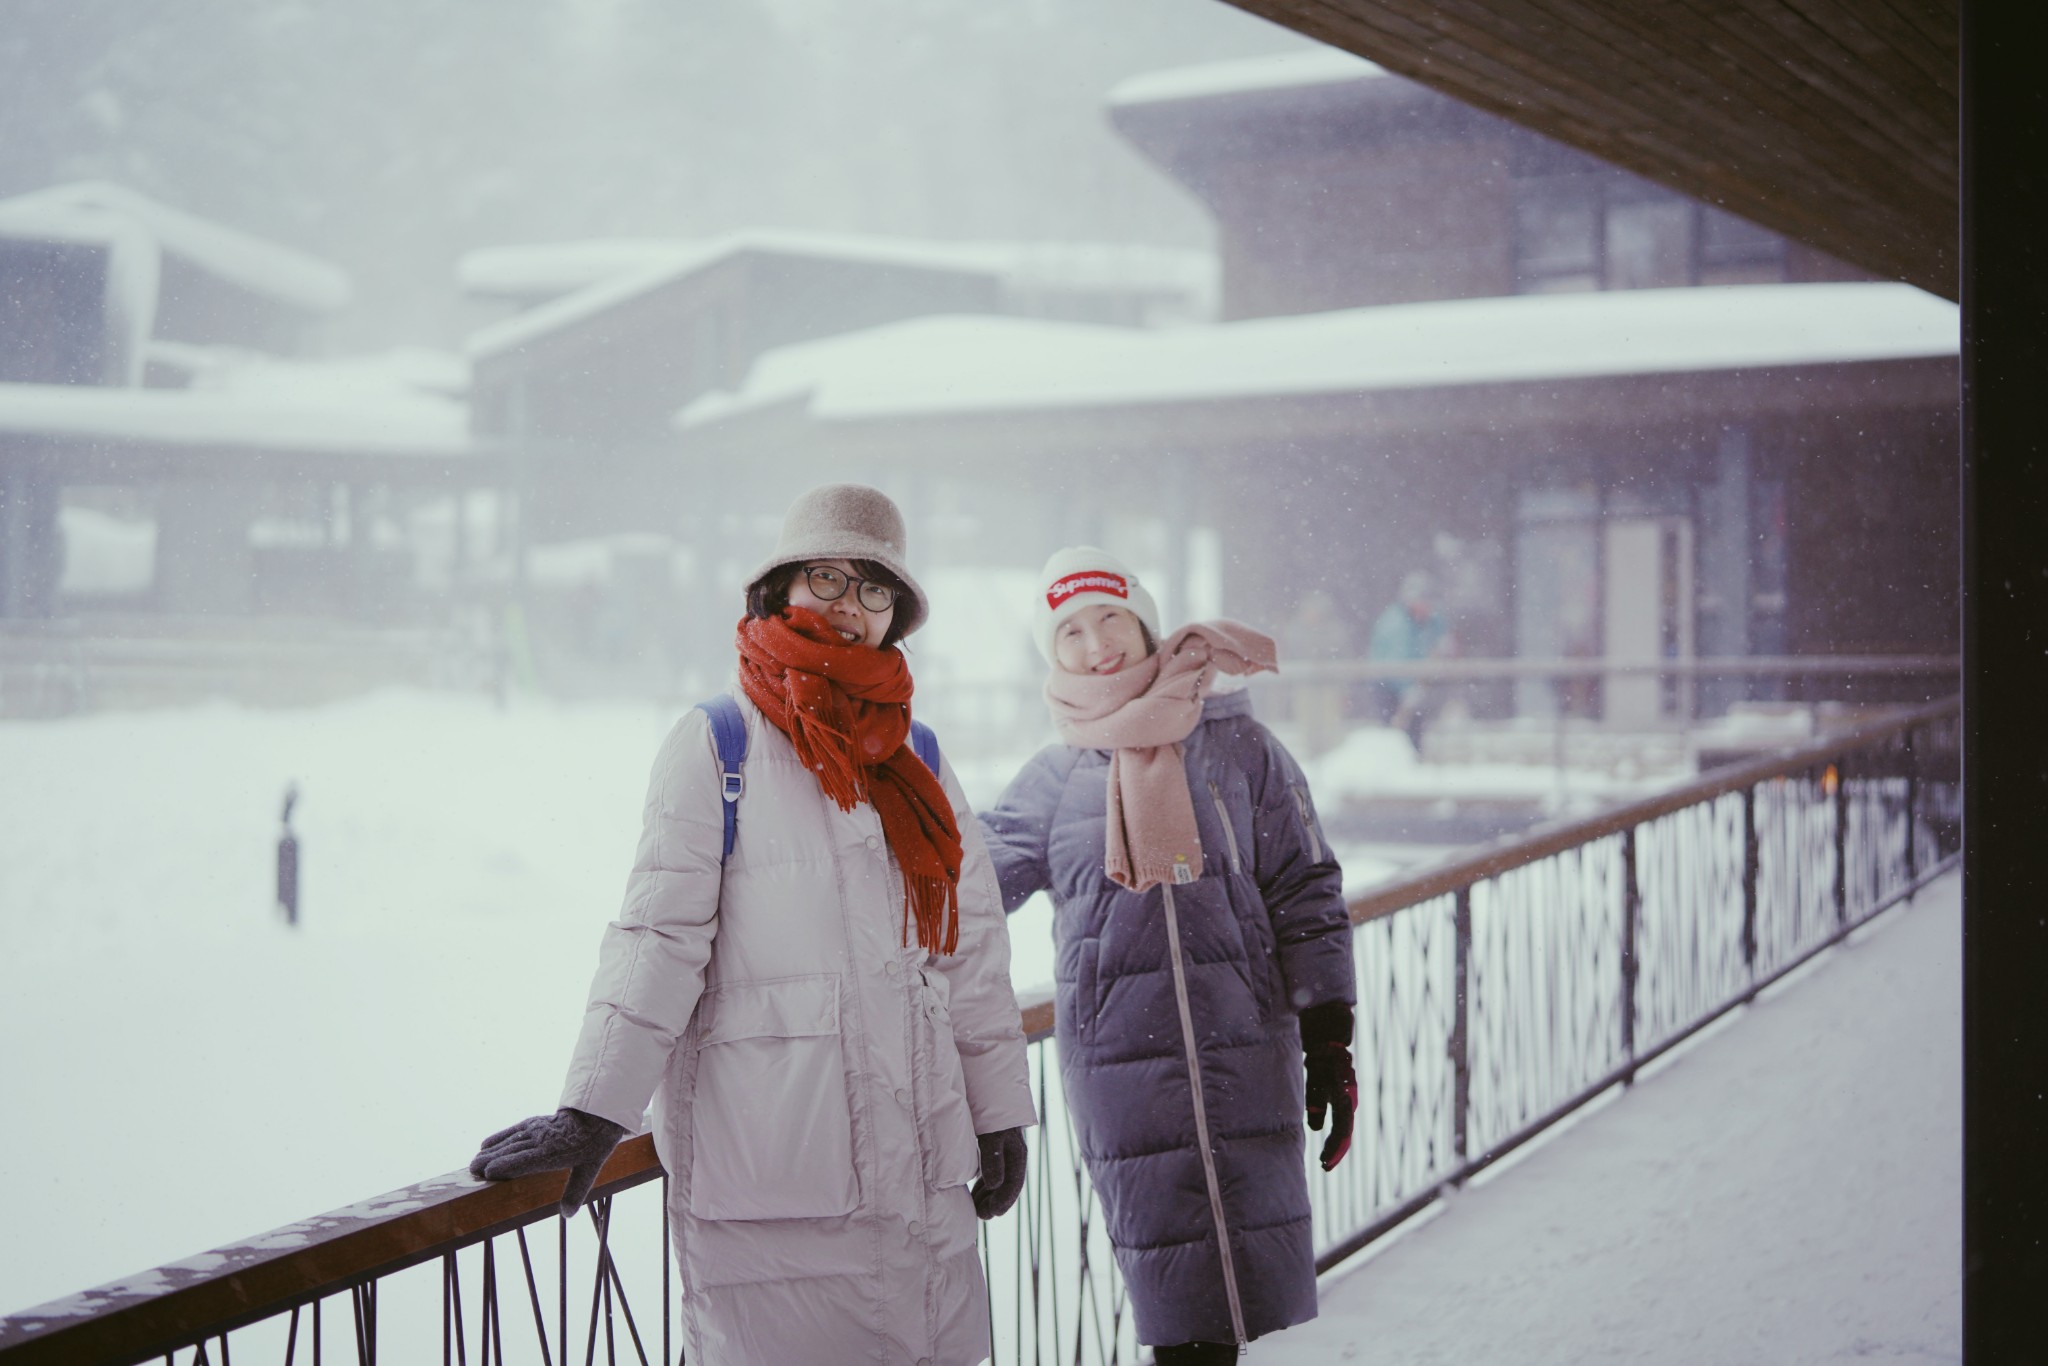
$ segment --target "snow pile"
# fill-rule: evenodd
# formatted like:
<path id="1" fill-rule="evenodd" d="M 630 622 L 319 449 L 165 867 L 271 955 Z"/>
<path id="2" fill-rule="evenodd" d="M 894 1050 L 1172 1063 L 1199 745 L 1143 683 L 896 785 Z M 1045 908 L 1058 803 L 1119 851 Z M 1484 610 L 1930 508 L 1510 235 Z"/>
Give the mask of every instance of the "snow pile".
<path id="1" fill-rule="evenodd" d="M 1447 300 L 1153 331 L 993 317 L 922 318 L 770 351 L 757 360 L 739 392 L 710 394 L 687 407 L 677 420 L 685 427 L 702 427 L 755 408 L 797 402 L 822 419 L 961 412 L 1080 408 L 1270 396 L 1324 394 L 1949 356 L 1959 350 L 1959 311 L 1954 304 L 1900 283 L 1729 286 Z"/>
<path id="2" fill-rule="evenodd" d="M 156 530 L 154 522 L 121 518 L 88 507 L 63 507 L 58 514 L 64 553 L 60 592 L 66 596 L 126 595 L 146 591 L 154 582 Z"/>
<path id="3" fill-rule="evenodd" d="M 1423 763 L 1402 731 L 1382 726 L 1356 727 L 1329 753 L 1302 763 L 1319 805 L 1332 808 L 1345 799 L 1402 798 L 1455 802 L 1460 799 L 1523 799 L 1547 801 L 1556 795 L 1560 781 L 1554 766 L 1508 763 Z M 1644 795 L 1691 776 L 1690 770 L 1644 771 L 1625 776 L 1574 768 L 1567 781 L 1574 804 L 1619 800 Z"/>

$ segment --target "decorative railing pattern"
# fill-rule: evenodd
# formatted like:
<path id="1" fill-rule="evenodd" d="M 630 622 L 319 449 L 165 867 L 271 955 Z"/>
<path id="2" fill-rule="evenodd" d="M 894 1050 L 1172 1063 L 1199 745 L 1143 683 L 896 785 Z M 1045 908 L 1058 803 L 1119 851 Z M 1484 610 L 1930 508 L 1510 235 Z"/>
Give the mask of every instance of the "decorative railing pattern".
<path id="1" fill-rule="evenodd" d="M 1453 859 L 1355 900 L 1361 1104 L 1354 1155 L 1333 1174 L 1309 1169 L 1320 1264 L 1333 1265 L 1791 971 L 1953 864 L 1960 850 L 1959 704 L 1949 700 L 1795 751 L 1719 771 L 1656 797 Z M 461 1172 L 0 1320 L 0 1366 L 137 1362 L 157 1357 L 177 1366 L 246 1360 L 374 1365 L 388 1339 L 415 1363 L 438 1338 L 444 1363 L 681 1361 L 680 1319 L 664 1199 L 617 1196 L 665 1180 L 645 1135 L 625 1143 L 606 1166 L 593 1207 L 571 1224 L 553 1213 L 559 1174 L 481 1186 Z M 1141 1360 L 1124 1292 L 1061 1097 L 1049 1000 L 1023 1006 L 1042 1124 L 1018 1209 L 983 1231 L 997 1362 L 1115 1363 Z"/>

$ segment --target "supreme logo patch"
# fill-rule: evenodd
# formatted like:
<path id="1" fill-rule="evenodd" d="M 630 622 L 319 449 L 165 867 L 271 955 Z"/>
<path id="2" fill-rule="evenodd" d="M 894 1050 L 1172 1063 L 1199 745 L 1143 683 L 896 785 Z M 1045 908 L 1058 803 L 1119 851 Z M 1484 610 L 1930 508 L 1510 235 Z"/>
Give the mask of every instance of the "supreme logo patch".
<path id="1" fill-rule="evenodd" d="M 1056 608 L 1076 594 L 1086 592 L 1100 592 L 1122 599 L 1128 599 L 1129 593 L 1128 582 L 1123 576 L 1105 571 L 1082 571 L 1057 579 L 1047 590 L 1048 607 Z"/>

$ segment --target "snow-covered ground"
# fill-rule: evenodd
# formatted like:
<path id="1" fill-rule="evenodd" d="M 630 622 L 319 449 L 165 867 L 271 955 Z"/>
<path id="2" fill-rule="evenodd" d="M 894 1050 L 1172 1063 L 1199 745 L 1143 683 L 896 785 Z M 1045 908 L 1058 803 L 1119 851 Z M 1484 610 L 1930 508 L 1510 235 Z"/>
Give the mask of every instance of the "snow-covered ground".
<path id="1" fill-rule="evenodd" d="M 9 1225 L 38 1235 L 0 1239 L 1 1313 L 459 1167 L 484 1132 L 552 1104 L 603 921 L 610 917 L 630 859 L 647 765 L 670 718 L 650 708 L 517 708 L 501 714 L 475 699 L 403 694 L 302 711 L 199 710 L 0 724 L 0 1004 L 0 1173 L 11 1193 Z M 272 908 L 277 806 L 291 781 L 302 787 L 304 925 L 287 931 Z"/>
<path id="2" fill-rule="evenodd" d="M 650 705 L 517 703 L 503 712 L 480 697 L 393 692 L 315 709 L 258 712 L 229 706 L 0 724 L 0 1033 L 0 1176 L 9 1191 L 8 1226 L 39 1235 L 0 1239 L 0 1314 L 460 1167 L 485 1132 L 553 1104 L 604 924 L 614 913 L 634 846 L 648 766 L 675 711 Z M 272 905 L 278 808 L 290 783 L 298 784 L 304 923 L 288 930 Z M 1012 919 L 1018 984 L 1050 981 L 1050 913 L 1038 905 Z"/>
<path id="3" fill-rule="evenodd" d="M 1253 1345 L 1253 1366 L 1319 1366 L 1335 1362 L 1573 1366 L 1602 1361 L 1720 1366 L 1865 1360 L 1928 1365 L 1961 1361 L 1960 887 L 1953 873 L 1645 1073 L 1635 1086 L 1455 1195 L 1441 1212 L 1323 1280 L 1320 1318 Z"/>
<path id="4" fill-rule="evenodd" d="M 313 709 L 266 711 L 225 706 L 0 724 L 0 1041 L 0 1179 L 7 1183 L 9 1226 L 39 1233 L 0 1240 L 1 1314 L 460 1167 L 485 1132 L 553 1105 L 603 924 L 613 915 L 635 841 L 648 764 L 675 711 L 652 705 L 517 701 L 502 711 L 481 697 L 391 692 Z M 1396 737 L 1340 749 L 1317 777 L 1338 791 L 1427 780 Z M 290 783 L 298 784 L 304 923 L 288 930 L 272 907 L 277 810 Z M 1010 921 L 1019 989 L 1050 981 L 1050 916 L 1041 901 Z M 987 804 L 1025 755 L 963 762 L 970 799 Z M 1381 878 L 1414 852 L 1342 850 L 1352 887 Z M 1473 779 L 1437 771 L 1449 791 Z"/>

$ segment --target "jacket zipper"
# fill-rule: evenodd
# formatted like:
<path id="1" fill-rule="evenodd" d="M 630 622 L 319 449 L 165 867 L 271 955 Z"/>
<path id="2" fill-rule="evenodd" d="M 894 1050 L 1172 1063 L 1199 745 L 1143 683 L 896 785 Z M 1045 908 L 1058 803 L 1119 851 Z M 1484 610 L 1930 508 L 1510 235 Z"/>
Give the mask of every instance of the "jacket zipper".
<path id="1" fill-rule="evenodd" d="M 1177 912 L 1172 884 L 1161 884 L 1175 990 L 1191 1089 L 1197 1135 L 1214 1223 L 1216 1228 L 1227 1300 L 1236 1341 L 1241 1353 L 1247 1340 L 1229 1233 L 1208 1126 L 1178 926 Z"/>
<path id="2" fill-rule="evenodd" d="M 1289 789 L 1301 818 L 1304 833 L 1308 841 L 1310 861 L 1319 863 L 1322 859 L 1322 848 L 1311 813 L 1306 791 L 1290 784 Z"/>
<path id="3" fill-rule="evenodd" d="M 1232 872 L 1239 873 L 1243 871 L 1233 825 L 1228 814 L 1219 785 L 1212 780 L 1208 785 L 1216 811 L 1225 833 Z"/>

